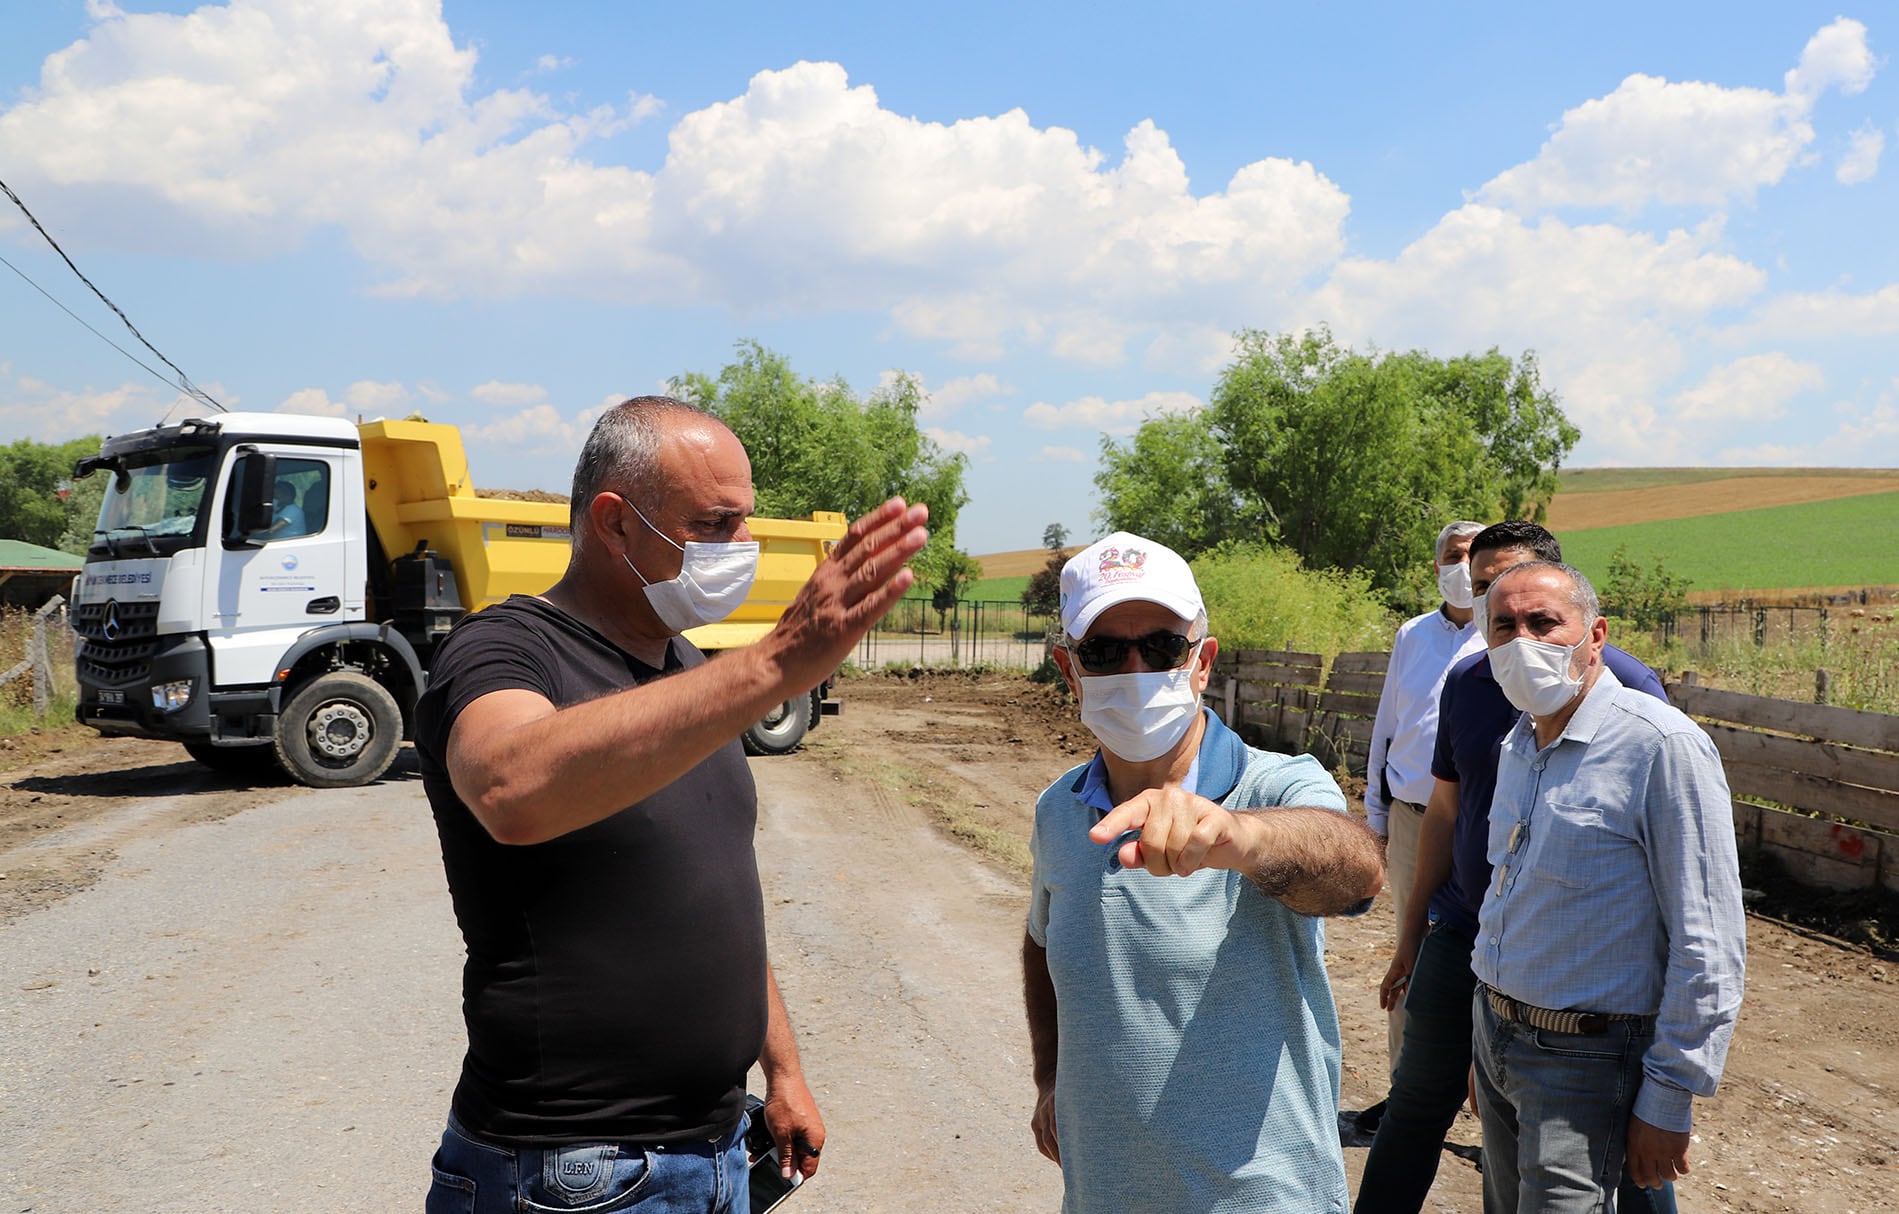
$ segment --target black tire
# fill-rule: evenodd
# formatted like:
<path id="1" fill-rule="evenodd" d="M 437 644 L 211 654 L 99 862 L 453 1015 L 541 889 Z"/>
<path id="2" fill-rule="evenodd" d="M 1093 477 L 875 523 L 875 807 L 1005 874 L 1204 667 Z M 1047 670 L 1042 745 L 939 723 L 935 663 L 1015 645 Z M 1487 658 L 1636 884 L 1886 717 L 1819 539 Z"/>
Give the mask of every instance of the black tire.
<path id="1" fill-rule="evenodd" d="M 812 699 L 809 694 L 800 694 L 785 701 L 760 721 L 745 731 L 741 738 L 746 754 L 758 756 L 786 754 L 796 749 L 810 727 Z"/>
<path id="2" fill-rule="evenodd" d="M 284 774 L 273 746 L 267 745 L 231 746 L 217 746 L 207 742 L 187 742 L 182 744 L 188 755 L 199 764 L 218 772 L 236 777 L 253 779 Z"/>
<path id="3" fill-rule="evenodd" d="M 809 708 L 808 729 L 815 729 L 821 724 L 823 696 L 820 690 L 814 688 L 809 697 Z"/>
<path id="4" fill-rule="evenodd" d="M 274 750 L 285 771 L 300 784 L 321 788 L 361 786 L 378 778 L 392 764 L 403 737 L 400 710 L 391 693 L 365 675 L 351 672 L 337 672 L 320 676 L 294 693 L 280 715 Z"/>

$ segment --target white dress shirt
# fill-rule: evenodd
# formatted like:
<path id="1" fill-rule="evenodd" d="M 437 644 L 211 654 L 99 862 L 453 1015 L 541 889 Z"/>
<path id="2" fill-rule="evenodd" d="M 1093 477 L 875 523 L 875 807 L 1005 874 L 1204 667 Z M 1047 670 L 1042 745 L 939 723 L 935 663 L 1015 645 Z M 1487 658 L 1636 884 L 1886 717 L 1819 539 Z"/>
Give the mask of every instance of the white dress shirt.
<path id="1" fill-rule="evenodd" d="M 1375 720 L 1367 770 L 1367 787 L 1364 799 L 1370 828 L 1381 836 L 1387 835 L 1388 810 L 1380 775 L 1394 798 L 1422 806 L 1428 802 L 1433 786 L 1431 762 L 1437 729 L 1440 695 L 1447 672 L 1459 660 L 1484 648 L 1483 639 L 1472 625 L 1454 623 L 1441 607 L 1407 620 L 1397 631 Z"/>

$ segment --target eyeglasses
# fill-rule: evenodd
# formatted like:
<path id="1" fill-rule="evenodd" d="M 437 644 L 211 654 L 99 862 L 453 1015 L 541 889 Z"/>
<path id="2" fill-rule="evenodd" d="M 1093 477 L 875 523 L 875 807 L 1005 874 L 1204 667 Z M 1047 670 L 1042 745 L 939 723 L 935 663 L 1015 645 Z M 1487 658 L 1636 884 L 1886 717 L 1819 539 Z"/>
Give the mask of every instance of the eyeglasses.
<path id="1" fill-rule="evenodd" d="M 1104 636 L 1087 638 L 1071 646 L 1071 650 L 1084 671 L 1091 674 L 1109 674 L 1120 671 L 1131 648 L 1138 648 L 1147 666 L 1154 670 L 1174 670 L 1184 665 L 1194 644 L 1188 637 L 1174 632 L 1160 630 L 1135 638 Z"/>

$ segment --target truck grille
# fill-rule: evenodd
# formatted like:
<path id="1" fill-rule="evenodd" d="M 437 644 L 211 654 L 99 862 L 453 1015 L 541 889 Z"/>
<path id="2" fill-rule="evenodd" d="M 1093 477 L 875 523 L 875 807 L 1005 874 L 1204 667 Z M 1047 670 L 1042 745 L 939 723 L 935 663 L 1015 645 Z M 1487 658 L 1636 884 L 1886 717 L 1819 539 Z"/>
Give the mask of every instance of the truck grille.
<path id="1" fill-rule="evenodd" d="M 151 658 L 157 647 L 157 603 L 129 604 L 112 602 L 80 605 L 73 612 L 73 626 L 80 639 L 76 656 L 76 664 L 81 677 L 93 685 L 116 686 L 144 679 L 149 673 Z"/>

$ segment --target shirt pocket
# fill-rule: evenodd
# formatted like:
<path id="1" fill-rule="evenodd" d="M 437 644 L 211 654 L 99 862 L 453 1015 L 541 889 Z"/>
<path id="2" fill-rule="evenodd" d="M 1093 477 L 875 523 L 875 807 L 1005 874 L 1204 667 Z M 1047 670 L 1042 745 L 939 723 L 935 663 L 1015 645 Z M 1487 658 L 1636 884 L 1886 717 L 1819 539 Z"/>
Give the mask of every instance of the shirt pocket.
<path id="1" fill-rule="evenodd" d="M 1616 828 L 1616 815 L 1597 805 L 1582 805 L 1551 800 L 1546 803 L 1547 817 L 1542 830 L 1543 835 L 1532 870 L 1553 881 L 1572 888 L 1586 888 L 1600 883 L 1611 874 L 1619 872 L 1631 841 Z"/>

